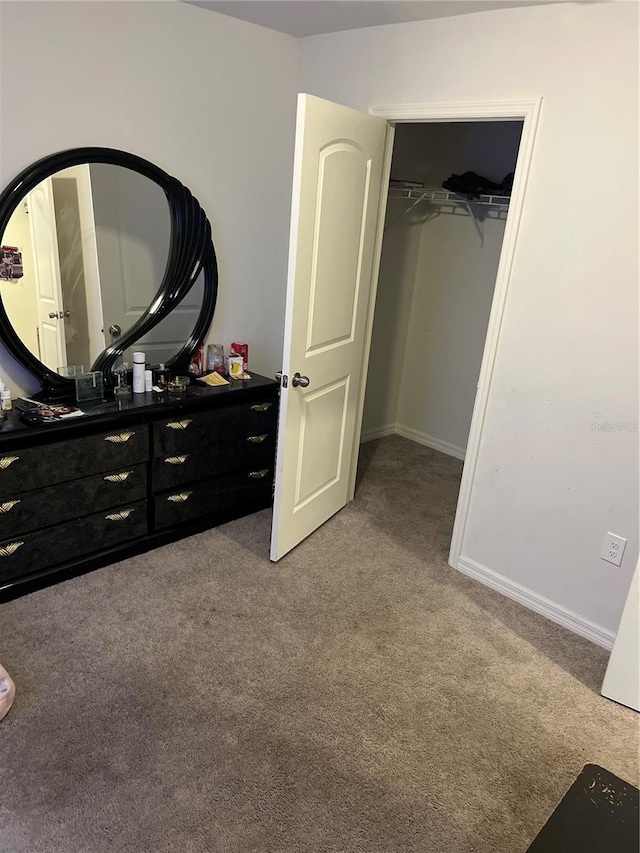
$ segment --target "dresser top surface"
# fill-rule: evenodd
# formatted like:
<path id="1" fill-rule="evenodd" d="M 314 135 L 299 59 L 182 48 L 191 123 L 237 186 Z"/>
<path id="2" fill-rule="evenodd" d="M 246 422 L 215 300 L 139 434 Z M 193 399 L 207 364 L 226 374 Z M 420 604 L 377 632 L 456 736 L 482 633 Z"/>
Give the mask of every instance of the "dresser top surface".
<path id="1" fill-rule="evenodd" d="M 34 443 L 49 439 L 62 440 L 68 435 L 94 431 L 101 428 L 108 429 L 116 425 L 150 420 L 184 411 L 195 411 L 249 401 L 265 395 L 272 397 L 278 386 L 274 380 L 252 373 L 252 380 L 231 380 L 229 385 L 212 387 L 195 382 L 189 386 L 183 396 L 170 398 L 167 393 L 147 392 L 143 394 L 133 394 L 129 400 L 110 400 L 89 406 L 81 404 L 83 415 L 38 425 L 27 425 L 21 421 L 15 408 L 8 414 L 8 418 L 0 423 L 0 446 L 14 441 Z"/>

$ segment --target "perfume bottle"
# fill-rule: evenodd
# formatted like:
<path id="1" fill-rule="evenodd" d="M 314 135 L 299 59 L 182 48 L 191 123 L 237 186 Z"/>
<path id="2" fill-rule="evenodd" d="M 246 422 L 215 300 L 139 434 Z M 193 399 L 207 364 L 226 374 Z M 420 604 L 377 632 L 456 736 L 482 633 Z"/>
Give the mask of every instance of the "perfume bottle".
<path id="1" fill-rule="evenodd" d="M 165 367 L 165 363 L 160 363 L 158 367 L 155 372 L 155 383 L 156 387 L 162 391 L 166 391 L 169 381 L 169 371 Z"/>
<path id="2" fill-rule="evenodd" d="M 128 363 L 123 362 L 120 367 L 115 370 L 116 381 L 116 385 L 114 389 L 114 395 L 116 399 L 131 399 L 132 389 L 130 385 L 128 385 Z"/>

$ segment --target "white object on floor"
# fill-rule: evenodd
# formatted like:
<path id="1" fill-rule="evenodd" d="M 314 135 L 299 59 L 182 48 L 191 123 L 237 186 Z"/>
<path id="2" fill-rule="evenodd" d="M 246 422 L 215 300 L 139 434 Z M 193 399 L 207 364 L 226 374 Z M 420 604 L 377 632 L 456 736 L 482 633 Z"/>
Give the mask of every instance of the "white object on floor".
<path id="1" fill-rule="evenodd" d="M 15 684 L 5 669 L 0 664 L 0 721 L 4 718 L 12 706 L 15 696 Z"/>
<path id="2" fill-rule="evenodd" d="M 634 574 L 618 630 L 601 691 L 602 695 L 640 712 L 640 637 L 639 614 L 640 610 L 639 563 Z"/>

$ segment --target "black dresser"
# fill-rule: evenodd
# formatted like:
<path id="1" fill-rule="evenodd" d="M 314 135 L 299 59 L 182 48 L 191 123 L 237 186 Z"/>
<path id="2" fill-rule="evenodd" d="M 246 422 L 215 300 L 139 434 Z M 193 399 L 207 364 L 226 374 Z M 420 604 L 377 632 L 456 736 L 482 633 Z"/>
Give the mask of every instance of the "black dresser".
<path id="1" fill-rule="evenodd" d="M 59 579 L 121 559 L 270 506 L 272 497 L 279 389 L 276 382 L 253 374 L 253 379 L 220 387 L 190 386 L 182 398 L 174 399 L 152 393 L 134 395 L 131 401 L 105 404 L 86 410 L 85 416 L 30 428 L 20 423 L 14 411 L 0 429 L 0 599 L 7 599 Z"/>

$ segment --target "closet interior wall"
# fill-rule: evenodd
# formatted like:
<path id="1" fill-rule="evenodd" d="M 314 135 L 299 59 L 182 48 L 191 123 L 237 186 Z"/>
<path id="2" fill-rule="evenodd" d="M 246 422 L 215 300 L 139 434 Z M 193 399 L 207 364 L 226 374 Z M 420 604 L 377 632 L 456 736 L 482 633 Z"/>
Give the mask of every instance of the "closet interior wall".
<path id="1" fill-rule="evenodd" d="M 424 202 L 402 217 L 412 201 L 389 197 L 377 295 L 362 432 L 362 441 L 396 433 L 464 459 L 504 231 L 507 212 L 476 206 L 484 239 L 483 245 L 465 206 L 441 207 Z M 451 174 L 472 171 L 499 183 L 515 166 L 522 127 L 521 121 L 397 124 L 390 179 L 419 181 L 428 187 L 439 187 Z"/>

